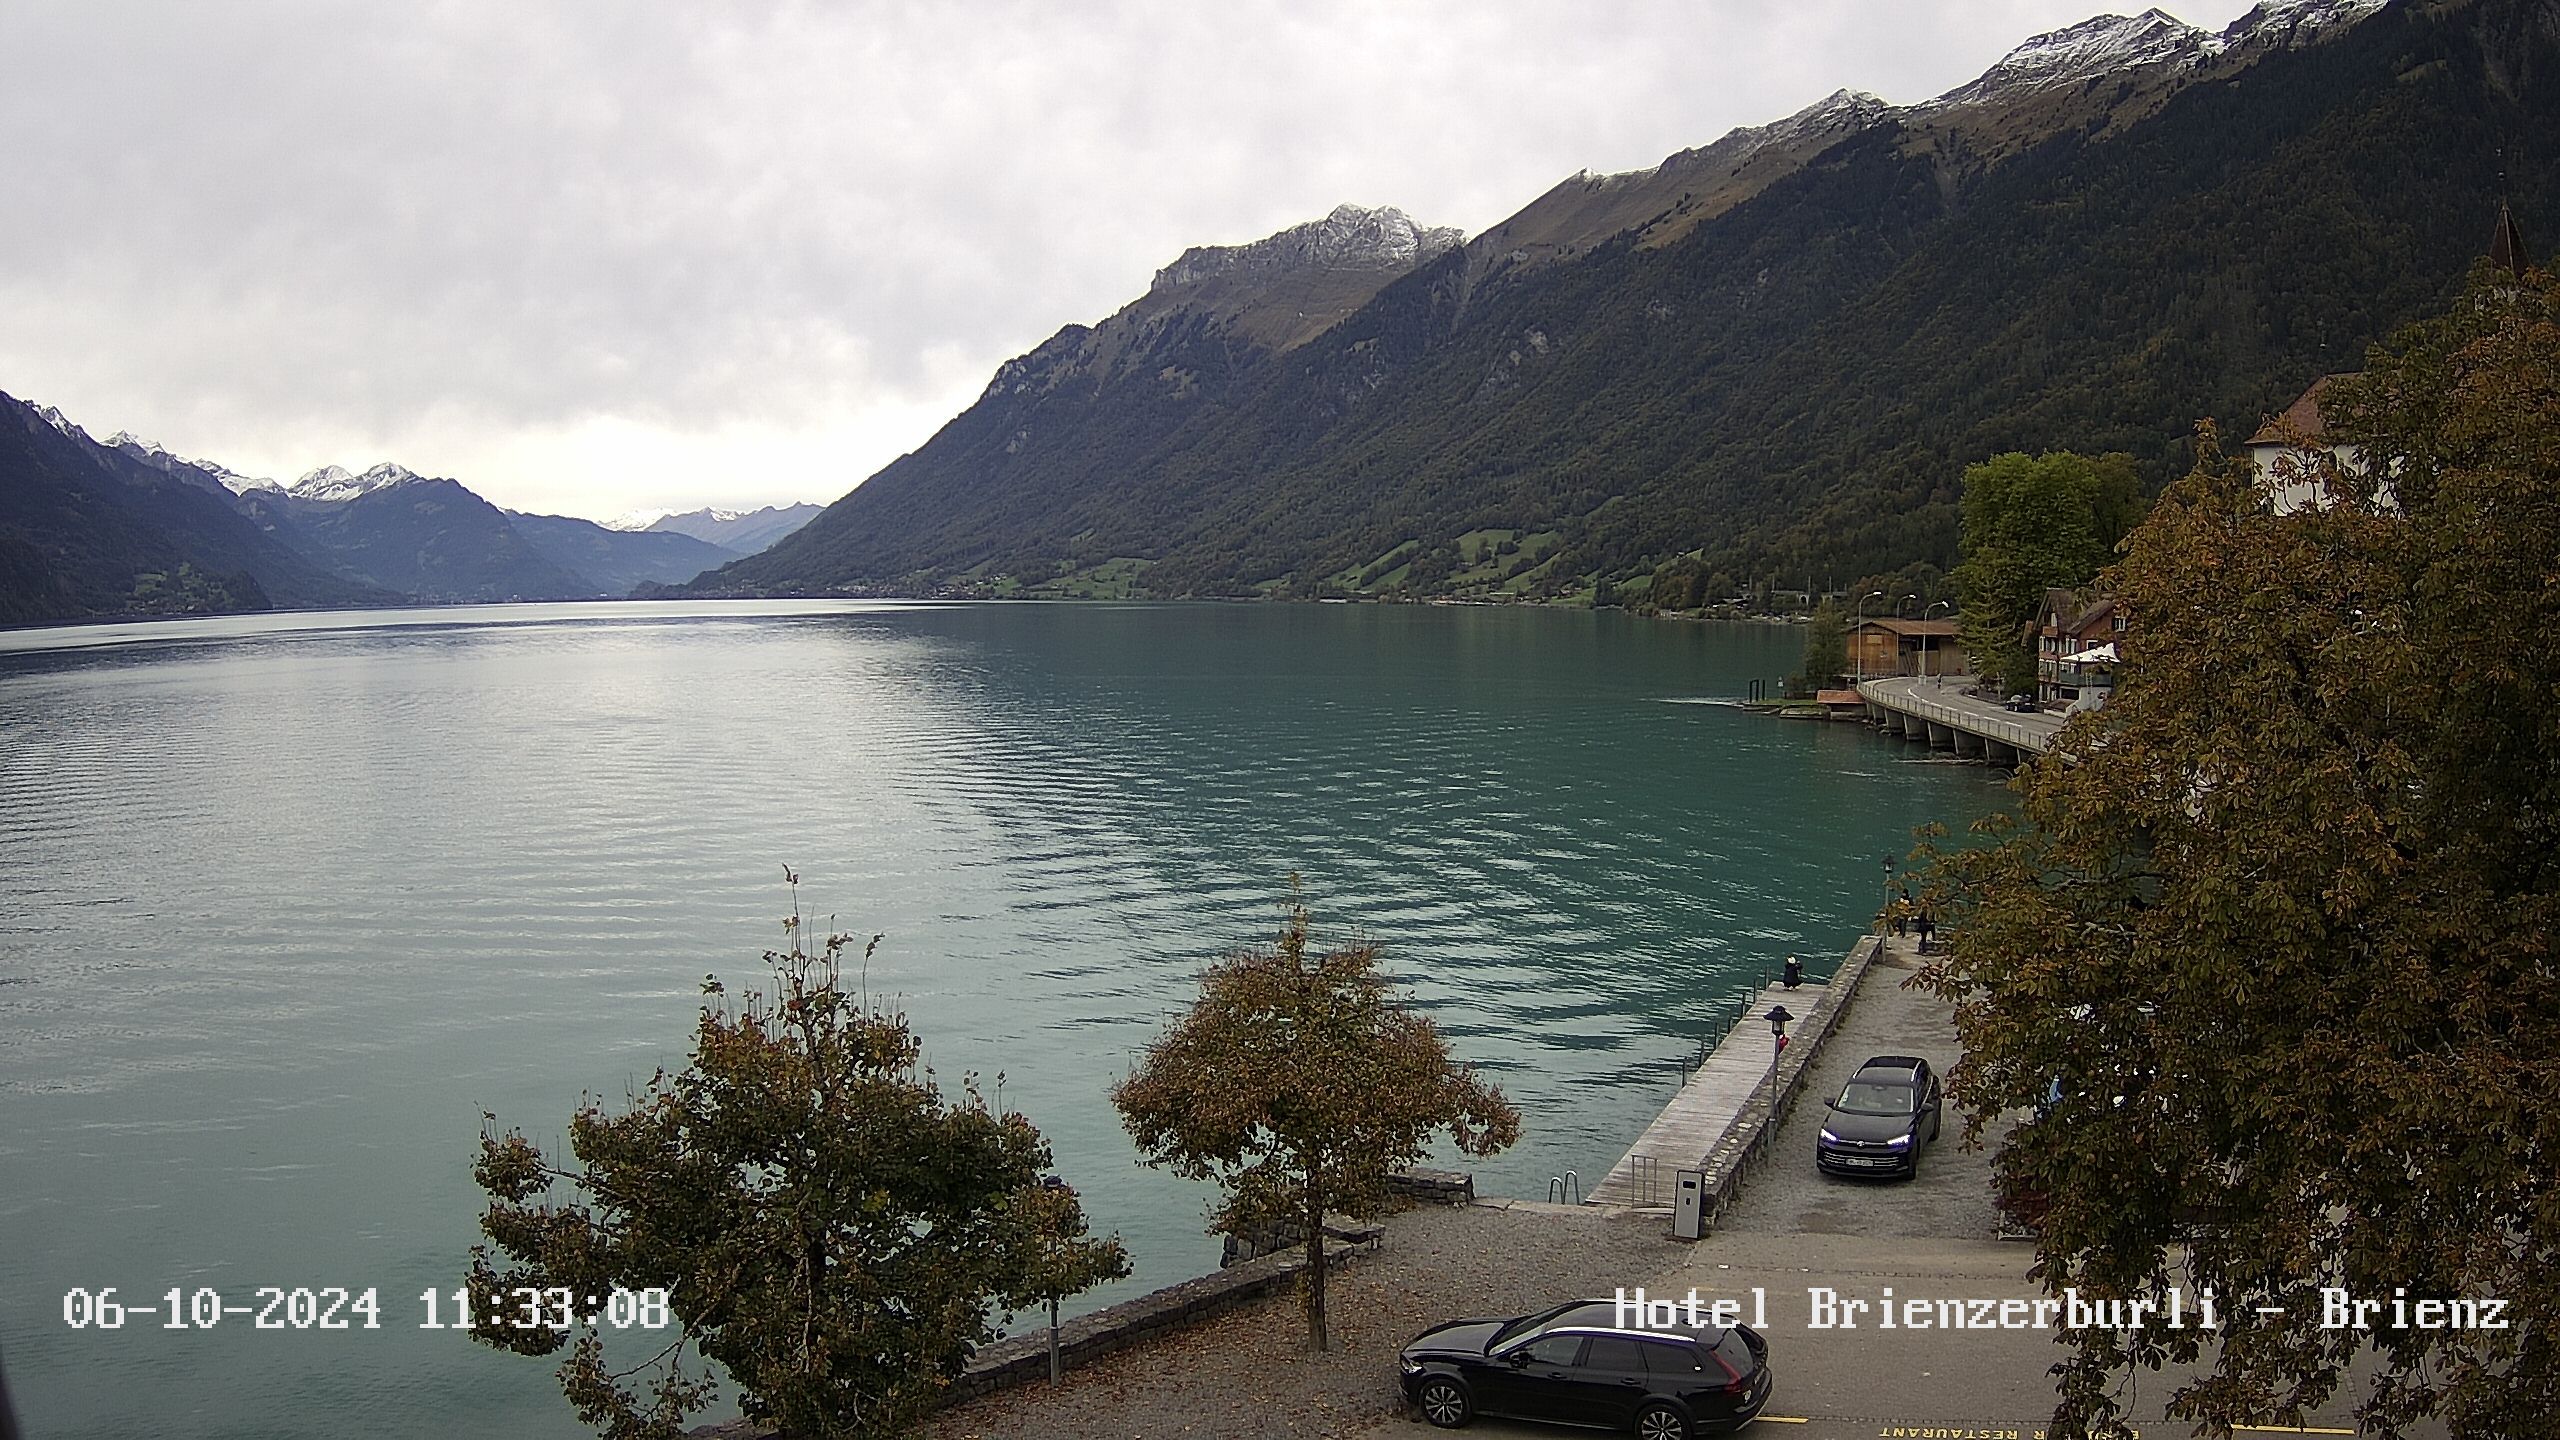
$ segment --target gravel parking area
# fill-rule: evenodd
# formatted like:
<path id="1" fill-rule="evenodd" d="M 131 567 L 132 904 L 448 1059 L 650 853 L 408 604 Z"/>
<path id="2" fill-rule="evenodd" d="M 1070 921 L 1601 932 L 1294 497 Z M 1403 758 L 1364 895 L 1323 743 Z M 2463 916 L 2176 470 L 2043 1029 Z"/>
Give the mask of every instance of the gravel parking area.
<path id="1" fill-rule="evenodd" d="M 1400 1404 L 1393 1357 L 1415 1334 L 1436 1322 L 1473 1315 L 1512 1315 L 1667 1273 L 1689 1253 L 1660 1220 L 1613 1217 L 1594 1210 L 1521 1204 L 1418 1209 L 1389 1220 L 1381 1247 L 1335 1275 L 1328 1289 L 1333 1348 L 1322 1356 L 1307 1351 L 1296 1296 L 1278 1295 L 1167 1339 L 1068 1373 L 1060 1385 L 1036 1384 L 989 1396 L 943 1413 L 929 1432 L 936 1440 L 1095 1440 L 1144 1440 L 1181 1436 L 1256 1437 L 1339 1436 L 1388 1421 Z"/>
<path id="2" fill-rule="evenodd" d="M 1922 965 L 1911 939 L 1895 938 L 1871 966 L 1851 1006 L 1807 1076 L 1804 1090 L 1783 1124 L 1770 1157 L 1759 1171 L 1747 1178 L 1739 1201 L 1725 1216 L 1718 1233 L 1827 1234 L 1964 1239 L 1993 1239 L 1998 1221 L 1991 1203 L 1990 1146 L 1968 1153 L 1959 1147 L 1965 1116 L 1950 1103 L 1944 1111 L 1942 1136 L 1924 1151 L 1916 1181 L 1847 1179 L 1823 1175 L 1812 1160 L 1826 1100 L 1837 1095 L 1852 1073 L 1871 1055 L 1908 1054 L 1925 1058 L 1943 1074 L 1961 1057 L 1950 1006 L 1934 995 L 1903 985 Z"/>

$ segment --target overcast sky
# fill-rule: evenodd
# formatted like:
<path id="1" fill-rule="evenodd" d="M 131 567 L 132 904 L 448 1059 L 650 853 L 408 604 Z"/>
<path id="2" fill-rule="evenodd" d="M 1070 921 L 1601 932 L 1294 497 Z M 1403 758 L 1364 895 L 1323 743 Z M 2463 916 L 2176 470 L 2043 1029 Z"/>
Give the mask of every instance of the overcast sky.
<path id="1" fill-rule="evenodd" d="M 834 499 L 973 402 L 995 366 L 1071 322 L 1098 320 L 1143 292 L 1154 270 L 1192 244 L 1246 242 L 1352 201 L 1479 233 L 1573 172 L 1632 170 L 1852 87 L 1907 104 L 1963 84 L 2024 38 L 2100 13 L 2093 0 L 1680 0 L 1676 3 L 960 3 L 702 4 L 0 0 L 0 391 L 58 407 L 102 438 L 119 428 L 257 476 L 388 460 L 463 482 L 507 507 L 605 518 L 628 510 Z M 2220 30 L 2247 0 L 2167 6 L 2187 22 Z"/>

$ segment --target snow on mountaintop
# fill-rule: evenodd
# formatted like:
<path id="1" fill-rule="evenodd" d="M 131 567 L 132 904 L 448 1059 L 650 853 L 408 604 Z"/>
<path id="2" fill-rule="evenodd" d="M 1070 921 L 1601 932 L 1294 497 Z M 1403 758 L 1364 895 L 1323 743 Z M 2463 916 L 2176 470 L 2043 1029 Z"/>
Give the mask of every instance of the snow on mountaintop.
<path id="1" fill-rule="evenodd" d="M 2015 48 L 1981 76 L 1919 108 L 1940 109 L 1976 103 L 1993 98 L 2066 86 L 2110 73 L 2158 63 L 2199 60 L 2219 51 L 2215 36 L 2153 8 L 2133 18 L 2104 14 L 2057 31 L 2037 35 Z"/>
<path id="2" fill-rule="evenodd" d="M 743 511 L 714 508 L 698 508 L 689 512 L 670 509 L 644 509 L 631 511 L 599 523 L 603 528 L 626 532 L 648 531 L 669 518 L 697 519 L 709 524 L 726 524 L 776 508 L 768 506 L 756 511 Z"/>
<path id="3" fill-rule="evenodd" d="M 378 464 L 358 475 L 336 465 L 325 466 L 301 476 L 286 492 L 297 498 L 325 502 L 345 501 L 418 478 L 414 473 L 396 464 Z"/>
<path id="4" fill-rule="evenodd" d="M 1762 144 L 1782 143 L 1810 134 L 1837 129 L 1864 127 L 1893 108 L 1880 97 L 1868 92 L 1851 90 L 1843 88 L 1793 115 L 1747 131 Z"/>
<path id="5" fill-rule="evenodd" d="M 1684 151 L 1643 175 L 1653 174 L 1680 161 L 1712 153 L 1717 163 L 1736 167 L 1763 150 L 1820 134 L 1861 130 L 1891 113 L 1895 107 L 1872 93 L 1844 88 L 1787 117 L 1759 126 L 1736 128 L 1705 151 Z"/>
<path id="6" fill-rule="evenodd" d="M 164 471 L 174 466 L 188 467 L 207 475 L 235 494 L 254 488 L 272 488 L 274 482 L 244 475 L 216 462 L 180 456 L 159 444 L 120 430 L 103 443 L 105 448 L 131 450 Z"/>
<path id="7" fill-rule="evenodd" d="M 2360 20 L 2383 7 L 2387 0 L 2262 0 L 2223 32 L 2219 44 L 2225 49 L 2269 39 L 2280 45 L 2312 37 L 2316 32 Z"/>
<path id="8" fill-rule="evenodd" d="M 37 415 L 66 437 L 87 442 L 90 438 L 85 431 L 56 408 L 49 405 L 40 405 L 35 407 Z"/>
<path id="9" fill-rule="evenodd" d="M 1424 228 L 1395 207 L 1368 209 L 1344 203 L 1325 218 L 1285 229 L 1267 238 L 1238 246 L 1195 246 L 1155 274 L 1151 289 L 1161 290 L 1191 284 L 1230 272 L 1269 273 L 1322 268 L 1406 270 L 1463 242 L 1464 232 L 1449 227 Z"/>

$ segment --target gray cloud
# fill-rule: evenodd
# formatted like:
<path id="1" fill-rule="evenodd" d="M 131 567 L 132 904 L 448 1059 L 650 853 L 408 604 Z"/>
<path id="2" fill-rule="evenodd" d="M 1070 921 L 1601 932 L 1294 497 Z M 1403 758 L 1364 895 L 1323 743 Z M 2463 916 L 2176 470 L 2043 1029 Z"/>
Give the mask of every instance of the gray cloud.
<path id="1" fill-rule="evenodd" d="M 636 505 L 834 497 L 968 403 L 994 365 L 1068 322 L 1106 315 L 1187 245 L 1250 240 L 1352 200 L 1480 231 L 1573 171 L 1633 169 L 1850 86 L 1913 101 L 1962 83 L 2027 35 L 2086 17 L 2085 0 L 1925 4 L 1829 0 L 1592 4 L 1037 5 L 1033 4 L 403 5 L 14 0 L 0 15 L 0 130 L 15 193 L 0 236 L 0 387 L 254 472 L 389 458 L 458 475 L 502 503 L 601 514 Z M 2242 6 L 2226 0 L 2189 20 L 2218 27 Z"/>

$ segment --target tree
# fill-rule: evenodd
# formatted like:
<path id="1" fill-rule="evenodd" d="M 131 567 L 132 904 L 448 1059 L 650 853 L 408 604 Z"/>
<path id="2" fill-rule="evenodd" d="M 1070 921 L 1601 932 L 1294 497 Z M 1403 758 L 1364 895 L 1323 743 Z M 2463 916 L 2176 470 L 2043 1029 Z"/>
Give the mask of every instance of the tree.
<path id="1" fill-rule="evenodd" d="M 788 951 L 769 953 L 775 992 L 703 1007 L 692 1064 L 672 1079 L 662 1071 L 622 1114 L 589 1102 L 570 1122 L 574 1169 L 555 1165 L 519 1133 L 485 1134 L 474 1177 L 491 1198 L 468 1280 L 475 1340 L 528 1356 L 571 1350 L 559 1378 L 581 1420 L 616 1440 L 668 1437 L 714 1394 L 708 1371 L 687 1371 L 684 1347 L 721 1366 L 739 1388 L 746 1415 L 808 1440 L 903 1435 L 978 1345 L 994 1337 L 993 1315 L 1127 1273 L 1119 1241 L 1090 1239 L 1072 1192 L 1041 1184 L 1052 1158 L 1046 1141 L 1023 1115 L 991 1112 L 969 1082 L 955 1101 L 939 1090 L 905 1019 L 844 990 L 837 961 L 850 936 L 829 934 L 815 955 L 804 949 L 795 905 Z M 675 1331 L 646 1396 L 625 1388 L 593 1329 L 517 1324 L 529 1293 L 542 1320 L 551 1298 L 602 1295 L 663 1289 Z M 706 978 L 705 994 L 726 999 L 719 981 Z"/>
<path id="2" fill-rule="evenodd" d="M 1800 680 L 1803 693 L 1810 694 L 1837 679 L 1849 669 L 1843 613 L 1837 603 L 1826 599 L 1813 612 L 1805 629 L 1805 649 Z"/>
<path id="3" fill-rule="evenodd" d="M 2522 284 L 2481 279 L 2448 315 L 2401 334 L 2336 394 L 2334 429 L 2362 450 L 2362 472 L 2328 467 L 2329 505 L 2275 516 L 2244 466 L 2223 463 L 2208 429 L 2195 471 L 2164 496 L 2112 577 L 2132 620 L 2111 704 L 2074 720 L 2022 781 L 2023 823 L 1993 826 L 1998 844 L 1943 857 L 1934 878 L 1957 938 L 1927 981 L 1954 1000 L 1967 1052 L 1953 1085 L 1976 1118 L 2037 1106 L 1998 1153 L 2000 1185 L 2042 1207 L 2036 1272 L 2050 1289 L 2161 1301 L 2168 1286 L 2215 1291 L 2225 1322 L 2209 1374 L 2175 1392 L 2170 1413 L 2209 1427 L 2291 1422 L 2338 1390 L 2348 1361 L 2372 1345 L 2382 1370 L 2356 1406 L 2363 1433 L 2393 1436 L 2434 1415 L 2458 1438 L 2542 1434 L 2560 1406 L 2560 1100 L 2560 663 L 2560 406 L 2560 288 L 2539 273 Z M 2113 1414 L 2116 1377 L 2205 1354 L 2202 1331 L 2072 1331 L 2055 1422 L 2062 1437 Z M 2361 1299 L 2501 1301 L 2507 1329 L 2322 1328 L 2324 1286 Z M 2377 503 L 2375 477 L 2387 477 L 2398 504 Z"/>
<path id="4" fill-rule="evenodd" d="M 1962 558 L 1952 576 L 1960 597 L 1965 650 L 1979 672 L 1999 680 L 2004 689 L 2033 691 L 2037 679 L 2034 653 L 2021 636 L 2050 587 L 2083 587 L 2096 576 L 2141 510 L 2141 486 L 2131 457 L 2119 453 L 2093 459 L 2064 451 L 2040 455 L 2002 454 L 1965 470 L 1961 511 Z"/>
<path id="5" fill-rule="evenodd" d="M 1327 1213 L 1373 1216 L 1389 1202 L 1388 1176 L 1422 1159 L 1433 1136 L 1446 1129 L 1464 1154 L 1488 1156 L 1517 1141 L 1520 1119 L 1498 1090 L 1453 1061 L 1432 1022 L 1400 1004 L 1377 968 L 1378 948 L 1358 942 L 1318 954 L 1311 952 L 1309 911 L 1294 899 L 1275 946 L 1243 951 L 1205 971 L 1195 1007 L 1148 1048 L 1138 1069 L 1114 1089 L 1112 1098 L 1147 1162 L 1189 1179 L 1216 1181 L 1226 1196 L 1212 1216 L 1214 1230 L 1233 1234 L 1287 1226 L 1303 1233 L 1307 1261 L 1304 1302 L 1311 1346 L 1327 1349 L 1325 1226 Z"/>

